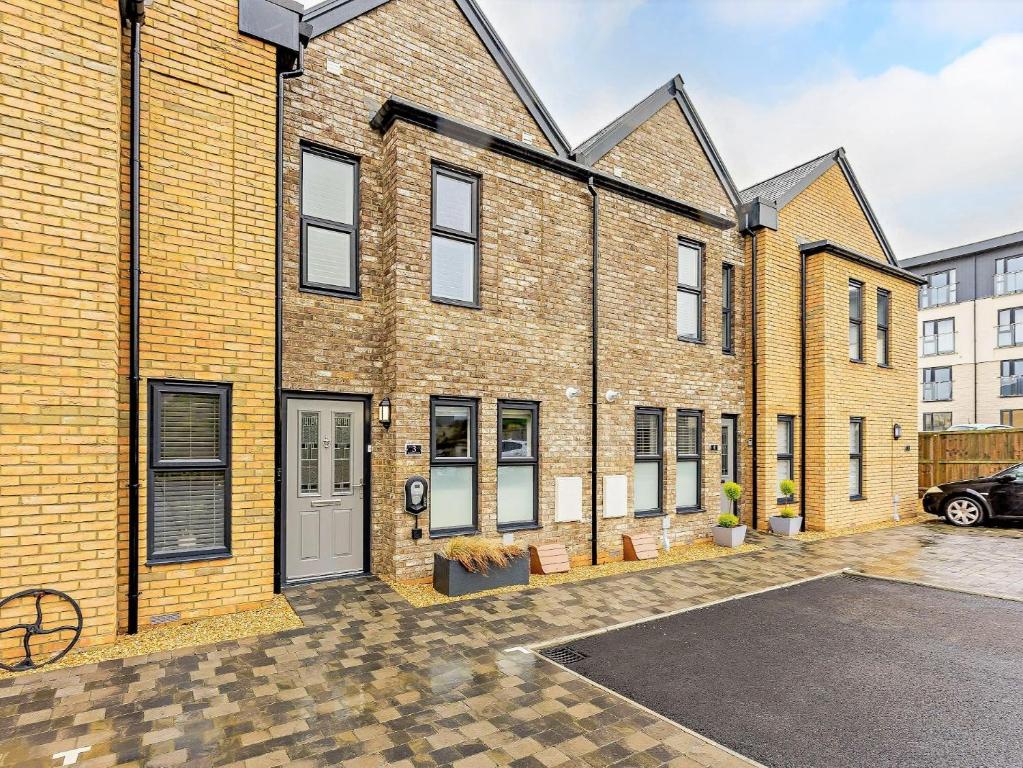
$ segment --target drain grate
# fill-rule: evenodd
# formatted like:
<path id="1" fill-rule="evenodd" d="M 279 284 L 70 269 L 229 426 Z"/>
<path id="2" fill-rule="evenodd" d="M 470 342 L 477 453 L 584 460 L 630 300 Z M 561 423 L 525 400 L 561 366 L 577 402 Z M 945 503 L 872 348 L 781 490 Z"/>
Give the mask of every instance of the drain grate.
<path id="1" fill-rule="evenodd" d="M 589 657 L 588 655 L 569 646 L 561 646 L 542 650 L 541 655 L 559 664 L 571 664 L 582 660 Z"/>

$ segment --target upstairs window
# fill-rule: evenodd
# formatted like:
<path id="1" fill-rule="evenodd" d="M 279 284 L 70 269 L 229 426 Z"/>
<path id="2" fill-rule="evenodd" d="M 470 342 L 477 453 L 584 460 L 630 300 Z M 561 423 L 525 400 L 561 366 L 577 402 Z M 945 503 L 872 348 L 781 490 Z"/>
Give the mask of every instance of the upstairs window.
<path id="1" fill-rule="evenodd" d="M 431 253 L 431 298 L 435 301 L 463 306 L 479 307 L 479 176 L 434 164 L 432 171 Z"/>
<path id="2" fill-rule="evenodd" d="M 148 518 L 148 562 L 164 562 L 215 558 L 229 555 L 230 462 L 230 385 L 166 382 L 153 382 L 149 390 L 150 419 Z"/>
<path id="3" fill-rule="evenodd" d="M 341 295 L 354 296 L 359 294 L 358 244 L 358 186 L 359 168 L 357 159 L 338 152 L 319 148 L 304 147 L 302 151 L 301 190 L 301 259 L 300 280 L 302 288 Z"/>
<path id="4" fill-rule="evenodd" d="M 876 320 L 877 324 L 877 348 L 876 353 L 878 366 L 888 366 L 890 362 L 890 323 L 891 293 L 883 289 L 878 289 L 877 294 Z"/>
<path id="5" fill-rule="evenodd" d="M 919 288 L 919 308 L 923 309 L 930 307 L 957 303 L 956 269 L 952 269 L 930 274 L 926 276 L 927 283 Z"/>
<path id="6" fill-rule="evenodd" d="M 722 264 L 722 350 L 726 353 L 733 353 L 734 347 L 734 264 Z"/>
<path id="7" fill-rule="evenodd" d="M 851 361 L 863 362 L 863 284 L 855 280 L 849 280 L 849 357 Z"/>
<path id="8" fill-rule="evenodd" d="M 954 353 L 955 349 L 955 335 L 954 318 L 944 318 L 946 319 L 924 321 L 922 329 L 922 355 L 927 356 Z"/>
<path id="9" fill-rule="evenodd" d="M 1002 295 L 1023 292 L 1023 255 L 1008 257 L 996 259 L 995 270 L 995 295 Z"/>
<path id="10" fill-rule="evenodd" d="M 701 452 L 702 424 L 702 412 L 684 409 L 677 411 L 676 438 L 676 511 L 694 511 L 701 508 L 702 457 Z"/>
<path id="11" fill-rule="evenodd" d="M 677 289 L 677 334 L 680 340 L 698 341 L 702 339 L 702 302 L 703 280 L 703 249 L 701 245 L 680 239 L 678 244 Z"/>
<path id="12" fill-rule="evenodd" d="M 1018 397 L 1023 396 L 1023 359 L 1017 359 L 1013 360 L 1001 360 L 1000 397 Z"/>
<path id="13" fill-rule="evenodd" d="M 947 401 L 952 399 L 952 370 L 950 366 L 927 368 L 922 370 L 923 402 Z"/>
<path id="14" fill-rule="evenodd" d="M 662 513 L 663 448 L 663 414 L 660 409 L 640 408 L 636 410 L 635 423 L 634 503 L 636 517 L 658 515 Z"/>
<path id="15" fill-rule="evenodd" d="M 1023 307 L 1016 307 L 998 311 L 998 347 L 1007 347 L 1023 345 Z"/>

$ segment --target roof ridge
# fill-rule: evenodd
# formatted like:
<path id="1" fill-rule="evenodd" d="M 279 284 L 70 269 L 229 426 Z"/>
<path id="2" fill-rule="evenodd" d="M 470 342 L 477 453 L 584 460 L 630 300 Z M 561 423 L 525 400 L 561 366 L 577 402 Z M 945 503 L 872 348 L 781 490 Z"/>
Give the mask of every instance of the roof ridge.
<path id="1" fill-rule="evenodd" d="M 613 119 L 604 125 L 577 146 L 572 149 L 573 156 L 584 152 L 597 142 L 599 138 L 605 135 L 647 101 L 668 90 L 677 80 L 681 82 L 681 75 L 675 75 L 671 80 L 655 88 Z"/>

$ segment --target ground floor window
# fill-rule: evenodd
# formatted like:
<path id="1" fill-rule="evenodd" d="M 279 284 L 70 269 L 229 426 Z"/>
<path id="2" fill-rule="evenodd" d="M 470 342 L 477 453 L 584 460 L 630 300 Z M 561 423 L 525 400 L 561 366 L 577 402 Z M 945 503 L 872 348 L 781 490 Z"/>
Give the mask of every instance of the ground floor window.
<path id="1" fill-rule="evenodd" d="M 431 399 L 431 470 L 430 527 L 431 535 L 450 535 L 473 532 L 477 529 L 477 416 L 478 404 L 475 399 L 435 397 Z"/>
<path id="2" fill-rule="evenodd" d="M 229 554 L 230 511 L 230 385 L 163 381 L 151 383 L 149 389 L 149 421 L 148 562 L 166 562 L 221 557 Z"/>
<path id="3" fill-rule="evenodd" d="M 941 431 L 949 428 L 952 423 L 952 412 L 934 412 L 923 414 L 923 431 Z"/>
<path id="4" fill-rule="evenodd" d="M 1000 423 L 1007 426 L 1023 428 L 1023 409 L 1009 409 L 1000 411 Z"/>
<path id="5" fill-rule="evenodd" d="M 702 415 L 700 411 L 682 409 L 677 412 L 676 437 L 676 511 L 693 511 L 701 508 L 701 487 L 702 465 L 701 461 Z"/>
<path id="6" fill-rule="evenodd" d="M 499 401 L 497 422 L 498 436 L 497 503 L 497 516 L 498 528 L 504 530 L 533 526 L 537 525 L 538 489 L 538 404 L 534 402 Z"/>
<path id="7" fill-rule="evenodd" d="M 776 490 L 780 495 L 780 485 L 782 481 L 793 480 L 794 444 L 794 417 L 790 415 L 780 415 L 777 420 L 776 435 L 776 460 L 777 464 L 776 475 L 778 486 Z M 787 503 L 793 501 L 792 497 L 779 496 L 777 501 Z"/>
<path id="8" fill-rule="evenodd" d="M 849 468 L 850 499 L 857 499 L 862 498 L 863 494 L 862 474 L 863 466 L 863 431 L 864 421 L 862 417 L 854 417 L 850 419 L 849 432 L 850 443 Z"/>
<path id="9" fill-rule="evenodd" d="M 651 408 L 637 408 L 635 419 L 634 505 L 635 515 L 640 517 L 658 515 L 662 514 L 663 457 L 663 410 Z"/>

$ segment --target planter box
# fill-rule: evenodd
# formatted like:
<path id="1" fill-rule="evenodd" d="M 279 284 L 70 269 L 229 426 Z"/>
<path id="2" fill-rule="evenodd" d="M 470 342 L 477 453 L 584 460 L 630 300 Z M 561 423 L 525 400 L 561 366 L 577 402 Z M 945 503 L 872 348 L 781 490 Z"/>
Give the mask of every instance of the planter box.
<path id="1" fill-rule="evenodd" d="M 504 568 L 490 568 L 486 574 L 468 572 L 458 561 L 448 559 L 439 553 L 435 553 L 434 560 L 433 585 L 435 590 L 447 596 L 459 596 L 496 588 L 514 585 L 527 585 L 529 581 L 529 556 L 525 553 L 515 558 Z"/>
<path id="2" fill-rule="evenodd" d="M 787 536 L 793 536 L 799 533 L 802 527 L 802 517 L 787 518 L 779 516 L 771 516 L 769 520 L 772 533 Z"/>
<path id="3" fill-rule="evenodd" d="M 747 529 L 747 525 L 742 525 L 732 528 L 725 528 L 718 526 L 713 526 L 713 535 L 715 543 L 720 546 L 731 547 L 737 547 L 743 544 Z"/>

